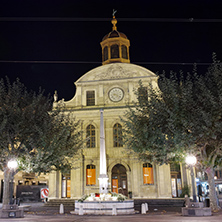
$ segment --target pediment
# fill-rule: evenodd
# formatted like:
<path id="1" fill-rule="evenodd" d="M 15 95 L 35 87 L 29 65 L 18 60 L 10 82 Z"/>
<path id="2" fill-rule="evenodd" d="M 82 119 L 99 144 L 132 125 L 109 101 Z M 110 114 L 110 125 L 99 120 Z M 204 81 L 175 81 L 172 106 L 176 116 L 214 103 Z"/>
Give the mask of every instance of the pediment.
<path id="1" fill-rule="evenodd" d="M 137 65 L 125 63 L 110 63 L 112 64 L 103 65 L 91 70 L 84 75 L 78 80 L 77 79 L 77 83 L 91 81 L 113 80 L 141 77 L 149 77 L 147 76 L 153 77 L 157 77 L 154 73 L 147 69 L 143 67 Z"/>

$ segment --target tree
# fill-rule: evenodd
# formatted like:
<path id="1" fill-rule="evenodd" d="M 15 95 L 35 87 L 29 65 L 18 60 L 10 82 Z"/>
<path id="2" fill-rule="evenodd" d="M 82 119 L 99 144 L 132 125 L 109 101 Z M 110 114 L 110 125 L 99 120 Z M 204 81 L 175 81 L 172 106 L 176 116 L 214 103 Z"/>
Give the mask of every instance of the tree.
<path id="1" fill-rule="evenodd" d="M 9 204 L 9 184 L 10 180 L 13 181 L 14 176 L 17 172 L 22 170 L 30 172 L 46 173 L 52 170 L 65 170 L 71 168 L 72 164 L 68 157 L 72 157 L 81 148 L 81 133 L 78 128 L 79 124 L 72 117 L 68 115 L 60 105 L 53 109 L 52 106 L 51 99 L 44 96 L 44 92 L 40 90 L 38 94 L 34 92 L 29 92 L 26 88 L 18 79 L 11 84 L 7 77 L 6 80 L 2 79 L 0 81 L 0 168 L 4 173 L 3 204 Z M 10 160 L 16 159 L 18 163 L 18 168 L 14 171 L 9 169 L 7 165 Z"/>
<path id="2" fill-rule="evenodd" d="M 214 168 L 221 164 L 222 152 L 222 66 L 219 60 L 218 62 L 214 54 L 212 64 L 205 75 L 198 75 L 195 68 L 191 76 L 188 72 L 185 76 L 182 72 L 178 75 L 171 72 L 169 79 L 164 74 L 160 76 L 159 83 L 160 89 L 153 89 L 150 85 L 148 88 L 148 101 L 145 96 L 140 96 L 139 93 L 144 87 L 141 82 L 137 95 L 138 100 L 134 108 L 129 108 L 124 122 L 125 126 L 125 142 L 128 147 L 138 153 L 140 157 L 145 158 L 156 163 L 168 163 L 172 161 L 183 159 L 187 153 L 192 153 L 198 158 L 198 166 L 207 173 L 210 193 L 209 191 L 211 208 L 215 211 L 219 209 L 217 202 L 214 179 Z"/>
<path id="3" fill-rule="evenodd" d="M 123 142 L 129 149 L 134 151 L 138 154 L 140 159 L 145 160 L 152 162 L 156 164 L 166 164 L 171 162 L 176 159 L 179 161 L 182 155 L 183 151 L 179 146 L 175 146 L 175 142 L 174 141 L 176 138 L 170 128 L 170 124 L 173 120 L 173 116 L 171 115 L 170 110 L 165 111 L 168 108 L 163 99 L 163 93 L 157 88 L 153 89 L 151 85 L 145 87 L 140 80 L 138 89 L 135 93 L 137 97 L 137 101 L 133 107 L 128 107 L 128 112 L 126 112 L 125 116 L 122 120 L 124 124 L 124 129 Z M 169 97 L 168 103 L 172 105 L 175 104 L 175 99 Z M 170 93 L 175 94 L 174 89 L 169 87 L 171 91 Z M 167 81 L 166 84 L 170 84 Z"/>

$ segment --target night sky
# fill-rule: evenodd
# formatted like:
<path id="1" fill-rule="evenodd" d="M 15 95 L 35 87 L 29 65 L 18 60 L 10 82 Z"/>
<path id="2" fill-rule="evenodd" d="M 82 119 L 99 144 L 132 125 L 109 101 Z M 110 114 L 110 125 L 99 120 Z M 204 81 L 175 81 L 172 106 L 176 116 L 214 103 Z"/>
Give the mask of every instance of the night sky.
<path id="1" fill-rule="evenodd" d="M 88 0 L 26 0 L 0 0 L 0 77 L 8 76 L 12 82 L 17 77 L 30 89 L 37 91 L 40 86 L 48 93 L 53 94 L 56 89 L 60 99 L 70 100 L 74 95 L 75 91 L 74 82 L 81 76 L 92 69 L 101 65 L 101 50 L 100 43 L 103 37 L 112 30 L 111 22 L 113 9 L 117 10 L 116 17 L 118 21 L 117 30 L 126 34 L 131 43 L 130 50 L 130 59 L 132 63 L 146 67 L 155 73 L 172 70 L 179 72 L 179 70 L 192 71 L 192 64 L 197 62 L 199 71 L 203 73 L 211 61 L 213 51 L 217 54 L 218 59 L 222 60 L 222 1 L 206 0 L 137 0 L 133 1 L 127 0 L 98 1 Z"/>

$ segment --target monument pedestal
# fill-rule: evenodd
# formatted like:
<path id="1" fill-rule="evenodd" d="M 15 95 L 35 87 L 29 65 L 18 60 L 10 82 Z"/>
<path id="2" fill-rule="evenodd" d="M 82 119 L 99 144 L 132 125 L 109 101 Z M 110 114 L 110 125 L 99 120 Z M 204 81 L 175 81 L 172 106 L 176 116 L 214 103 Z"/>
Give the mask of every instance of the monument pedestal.
<path id="1" fill-rule="evenodd" d="M 204 207 L 203 202 L 190 202 L 188 206 L 189 207 L 183 207 L 182 210 L 182 216 L 210 216 L 212 215 L 211 208 L 209 207 Z"/>
<path id="2" fill-rule="evenodd" d="M 19 208 L 18 205 L 14 204 L 12 205 L 3 205 L 3 207 L 0 211 L 0 218 L 23 218 L 24 216 L 24 210 Z"/>
<path id="3" fill-rule="evenodd" d="M 121 202 L 119 201 L 114 201 L 108 200 L 110 201 L 87 201 L 81 202 L 75 201 L 75 211 L 71 211 L 70 213 L 72 214 L 81 215 L 114 215 L 135 214 L 134 205 L 134 200 L 126 200 Z"/>

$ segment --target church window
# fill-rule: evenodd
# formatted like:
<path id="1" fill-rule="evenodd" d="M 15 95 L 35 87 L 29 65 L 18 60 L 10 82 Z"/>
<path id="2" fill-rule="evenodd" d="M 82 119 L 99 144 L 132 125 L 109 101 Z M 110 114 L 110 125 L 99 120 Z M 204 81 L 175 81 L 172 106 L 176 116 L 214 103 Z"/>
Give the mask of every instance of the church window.
<path id="1" fill-rule="evenodd" d="M 122 126 L 118 123 L 116 123 L 113 128 L 113 139 L 114 147 L 121 147 L 123 146 L 122 141 Z"/>
<path id="2" fill-rule="evenodd" d="M 88 125 L 86 131 L 86 135 L 87 143 L 86 141 L 87 148 L 95 148 L 95 127 L 92 125 Z"/>
<path id="3" fill-rule="evenodd" d="M 108 46 L 104 47 L 103 52 L 103 61 L 106 61 L 108 58 L 108 47 L 106 47 Z"/>
<path id="4" fill-rule="evenodd" d="M 121 46 L 122 50 L 122 58 L 127 59 L 128 59 L 127 47 L 124 45 Z"/>
<path id="5" fill-rule="evenodd" d="M 119 58 L 119 47 L 116 43 L 115 45 L 112 45 L 111 48 L 111 58 Z"/>
<path id="6" fill-rule="evenodd" d="M 95 104 L 95 91 L 87 91 L 86 94 L 86 98 L 87 102 L 86 100 L 87 106 L 94 106 Z"/>
<path id="7" fill-rule="evenodd" d="M 89 186 L 96 185 L 96 169 L 95 165 L 89 164 L 91 165 L 87 165 L 86 168 L 86 185 Z"/>
<path id="8" fill-rule="evenodd" d="M 152 164 L 148 163 L 144 163 L 143 166 L 143 183 L 146 184 L 151 185 L 149 184 L 154 184 L 153 169 L 153 168 Z"/>

